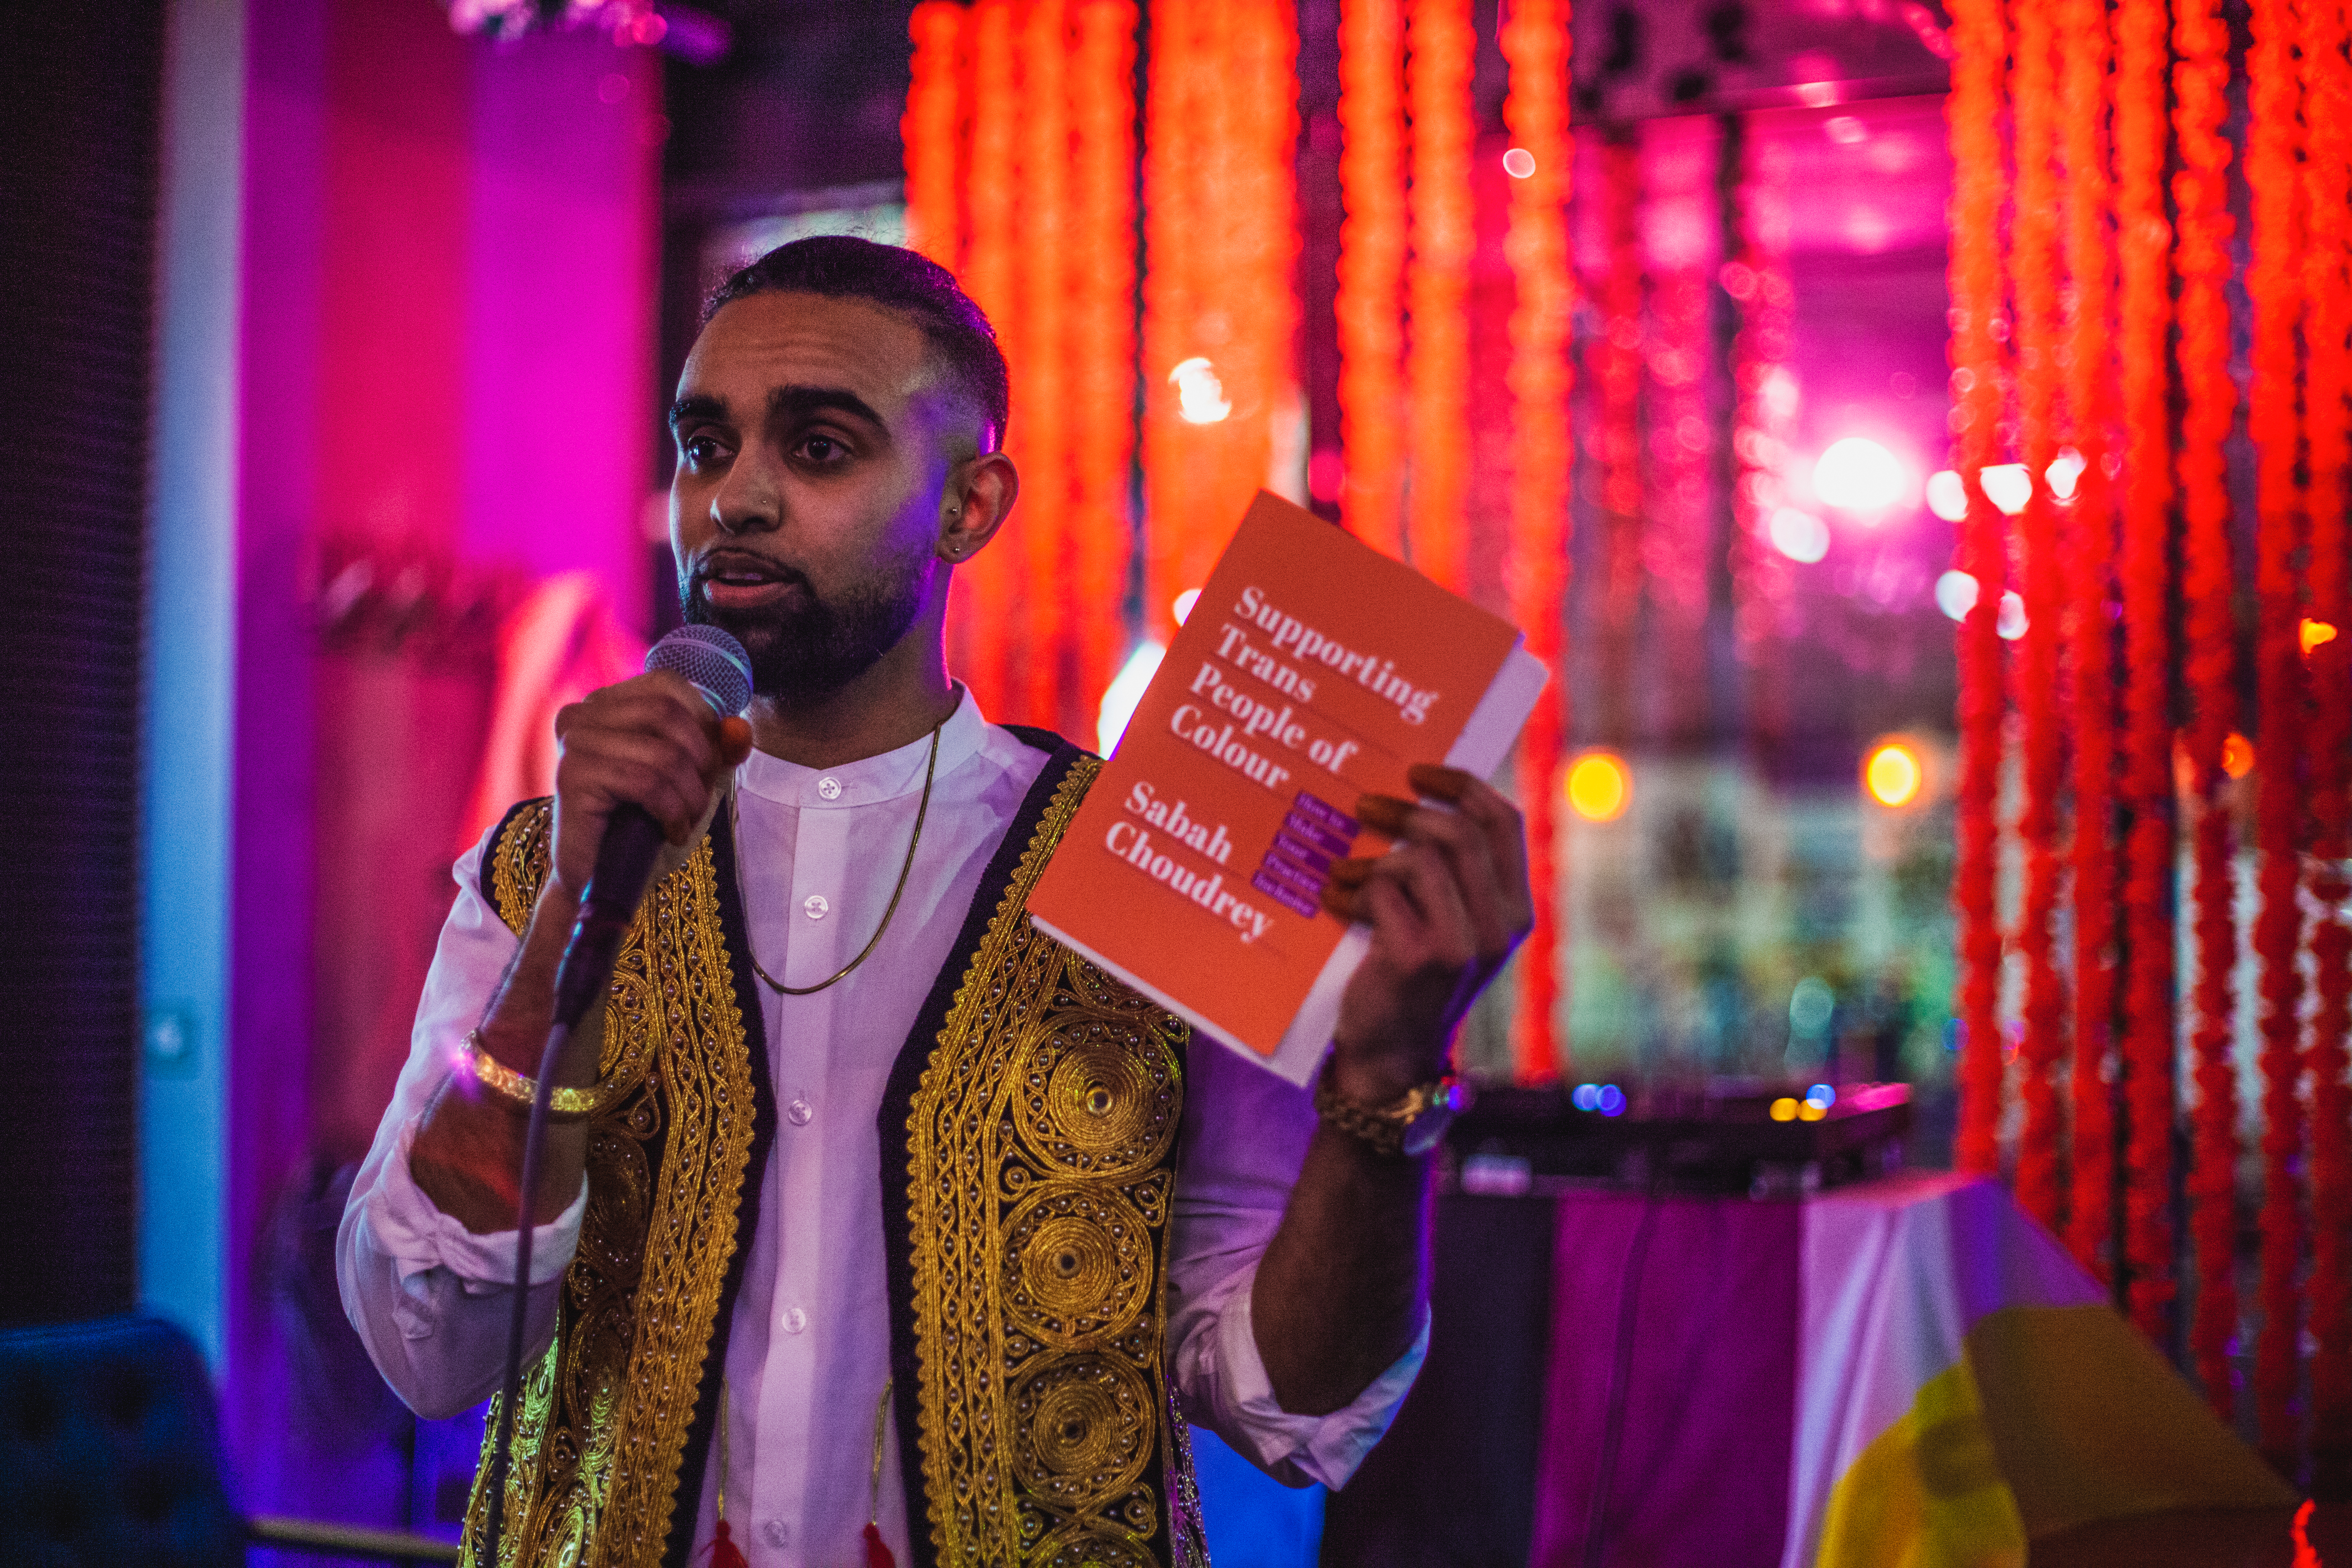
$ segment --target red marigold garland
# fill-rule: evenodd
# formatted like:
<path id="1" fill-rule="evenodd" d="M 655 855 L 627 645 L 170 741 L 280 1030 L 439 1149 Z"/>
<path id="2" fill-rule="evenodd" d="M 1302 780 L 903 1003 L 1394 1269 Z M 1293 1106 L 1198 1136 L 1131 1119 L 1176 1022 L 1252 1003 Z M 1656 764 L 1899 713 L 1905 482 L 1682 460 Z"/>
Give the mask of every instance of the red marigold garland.
<path id="1" fill-rule="evenodd" d="M 1339 26 L 1339 121 L 1342 131 L 1339 174 L 1342 202 L 1336 310 L 1340 368 L 1338 387 L 1345 469 L 1341 521 L 1356 536 L 1392 555 L 1402 555 L 1402 498 L 1403 478 L 1402 290 L 1406 243 L 1402 123 L 1402 44 L 1398 0 L 1342 0 Z"/>
<path id="2" fill-rule="evenodd" d="M 2301 844 L 2305 811 L 2299 763 L 2304 694 L 2300 643 L 2303 499 L 2299 481 L 2298 329 L 2301 311 L 2299 174 L 2301 91 L 2294 55 L 2299 29 L 2294 0 L 2253 0 L 2253 44 L 2248 55 L 2250 128 L 2245 159 L 2252 228 L 2247 285 L 2253 313 L 2249 424 L 2257 457 L 2260 756 L 2258 792 L 2261 905 L 2252 937 L 2261 970 L 2264 1130 L 2261 1300 L 2263 1321 L 2257 1345 L 2255 1381 L 2261 1441 L 2273 1455 L 2292 1458 L 2298 1435 L 2291 1401 L 2299 1377 L 2301 1224 L 2298 1160 L 2301 1151 Z M 2226 1361 L 2221 1355 L 2221 1389 L 2208 1381 L 2209 1399 L 2227 1389 Z"/>
<path id="3" fill-rule="evenodd" d="M 2066 514 L 2069 605 L 2066 647 L 2074 731 L 2074 1051 L 2069 1096 L 2073 1116 L 2066 1239 L 2076 1258 L 2104 1279 L 2111 1279 L 2106 1249 L 2112 1227 L 2115 1128 L 2109 1072 L 2116 996 L 2115 694 L 2113 601 L 2116 542 L 2114 497 L 2108 475 L 2113 283 L 2106 134 L 2110 48 L 2106 0 L 2064 0 L 2058 33 L 2064 40 L 2063 135 L 2066 174 L 2066 256 L 2072 285 L 2066 390 L 2070 441 L 2082 461 L 2074 505 Z"/>
<path id="4" fill-rule="evenodd" d="M 1406 0 L 1407 51 L 1405 90 L 1412 123 L 1410 204 L 1412 248 L 1404 277 L 1411 326 L 1407 370 L 1411 461 L 1408 541 L 1413 564 L 1439 584 L 1459 593 L 1466 587 L 1467 540 L 1469 329 L 1465 301 L 1474 235 L 1470 168 L 1470 87 L 1475 42 L 1467 0 Z"/>
<path id="5" fill-rule="evenodd" d="M 2198 1303 L 2190 1335 L 2193 1356 L 2210 1403 L 2226 1415 L 2231 1407 L 2227 1349 L 2238 1318 L 2233 1270 L 2237 1109 L 2232 1047 L 2237 948 L 2229 812 L 2221 798 L 2222 750 L 2235 721 L 2228 495 L 2223 449 L 2235 411 L 2236 391 L 2228 368 L 2231 217 L 2225 191 L 2231 146 L 2222 134 L 2229 75 L 2228 36 L 2219 0 L 2183 0 L 2175 20 L 2174 123 L 2182 168 L 2176 177 L 2179 359 L 2186 399 L 2176 463 L 2183 510 L 2184 676 L 2194 706 L 2186 741 L 2195 795 L 2194 985 L 2192 1042 L 2199 1094 L 2189 1182 L 2198 1273 Z"/>
<path id="6" fill-rule="evenodd" d="M 2313 1491 L 2339 1497 L 2352 1489 L 2352 931 L 2341 911 L 2352 889 L 2347 861 L 2352 847 L 2352 490 L 2347 470 L 2352 464 L 2352 63 L 2347 59 L 2347 14 L 2342 0 L 2304 0 L 2308 242 L 2303 253 L 2308 353 L 2305 411 L 2309 475 L 2309 616 L 2315 629 L 2305 672 L 2311 695 L 2305 752 L 2312 824 L 2309 889 L 2319 910 L 2311 939 L 2317 993 L 2306 1056 L 2312 1075 L 2310 1184 L 2313 1244 L 2308 1328 L 2317 1343 L 2313 1361 Z M 2319 626 L 2336 634 L 2316 641 Z"/>
<path id="7" fill-rule="evenodd" d="M 1066 703 L 1062 723 L 1086 733 L 1088 714 L 1118 671 L 1125 627 L 1117 609 L 1126 596 L 1130 548 L 1129 472 L 1134 446 L 1135 338 L 1133 323 L 1134 119 L 1133 72 L 1137 13 L 1133 0 L 1078 0 L 1070 73 L 1073 159 L 1072 375 L 1073 546 L 1077 604 L 1075 704 Z"/>
<path id="8" fill-rule="evenodd" d="M 1013 0 L 977 0 L 968 19 L 967 100 L 971 106 L 970 167 L 965 192 L 969 226 L 961 282 L 992 323 L 1014 374 L 1026 357 L 1018 288 L 1022 209 L 1017 162 L 1019 100 Z M 952 616 L 963 629 L 960 674 L 970 684 L 983 712 L 1008 715 L 1014 700 L 1010 636 L 1015 611 L 1020 564 L 1013 541 L 1006 540 L 957 569 L 959 598 Z M 1018 431 L 1028 414 L 1016 400 L 1012 430 Z"/>
<path id="9" fill-rule="evenodd" d="M 1641 584 L 1641 530 L 1643 488 L 1639 428 L 1642 370 L 1643 265 L 1637 219 L 1642 191 L 1639 145 L 1628 138 L 1606 140 L 1601 151 L 1606 273 L 1597 291 L 1603 322 L 1594 381 L 1596 439 L 1600 462 L 1600 497 L 1605 536 L 1606 574 L 1601 587 L 1600 689 L 1603 731 L 1621 742 L 1628 729 L 1632 623 Z"/>
<path id="10" fill-rule="evenodd" d="M 2074 1053 L 2069 1098 L 2072 1115 L 2067 1238 L 2079 1261 L 2106 1279 L 2114 1174 L 2112 1092 L 2107 1077 L 2115 1002 L 2114 689 L 2112 600 L 2116 525 L 2107 464 L 2114 264 L 2111 244 L 2106 134 L 2110 47 L 2106 0 L 2065 0 L 2058 32 L 2070 42 L 2063 56 L 2062 130 L 2066 176 L 2066 257 L 2071 283 L 2066 389 L 2069 437 L 2081 461 L 2074 505 L 2066 514 L 2068 605 L 2066 647 L 2074 735 Z"/>
<path id="11" fill-rule="evenodd" d="M 1559 869 L 1555 862 L 1559 769 L 1567 711 L 1562 638 L 1568 572 L 1571 451 L 1568 413 L 1571 372 L 1568 351 L 1574 299 L 1565 219 L 1573 168 L 1569 122 L 1569 0 L 1517 0 L 1500 29 L 1499 43 L 1510 73 L 1503 114 L 1512 142 L 1534 160 L 1530 174 L 1511 180 L 1506 255 L 1516 284 L 1510 321 L 1513 466 L 1509 525 L 1508 583 L 1513 618 L 1525 633 L 1528 650 L 1546 663 L 1554 681 L 1521 734 L 1517 752 L 1517 792 L 1526 820 L 1536 921 L 1519 961 L 1512 1036 L 1516 1077 L 1526 1084 L 1550 1081 L 1562 1070 L 1554 1023 L 1559 990 Z"/>
<path id="12" fill-rule="evenodd" d="M 2116 51 L 2115 140 L 2119 265 L 2118 313 L 2119 416 L 2126 437 L 2120 569 L 2125 640 L 2126 711 L 2125 800 L 2131 813 L 2121 927 L 2128 941 L 2125 1031 L 2121 1053 L 2127 1118 L 2123 1260 L 2131 1317 L 2151 1338 L 2161 1333 L 2172 1288 L 2168 1205 L 2174 1098 L 2173 927 L 2168 900 L 2173 854 L 2168 593 L 2168 512 L 2171 501 L 2167 369 L 2170 237 L 2164 206 L 2168 47 L 2164 0 L 2120 0 L 2114 14 Z"/>
<path id="13" fill-rule="evenodd" d="M 2011 266 L 2016 310 L 2021 453 L 2035 483 L 2021 521 L 2020 588 L 2028 621 L 2012 672 L 2021 727 L 2023 802 L 2017 830 L 2025 854 L 2025 883 L 2016 942 L 2027 965 L 2020 1091 L 2024 1112 L 2015 1174 L 2016 1198 L 2024 1211 L 2053 1229 L 2060 1223 L 2063 1115 L 2053 1074 L 2066 1049 L 2065 983 L 2054 957 L 2053 925 L 2059 897 L 2058 798 L 2063 774 L 2056 682 L 2063 595 L 2056 509 L 2044 478 L 2058 452 L 2056 408 L 2060 379 L 2058 241 L 2060 195 L 2054 164 L 2057 104 L 2053 9 L 2044 4 L 2016 6 L 2012 95 L 2017 161 Z"/>
<path id="14" fill-rule="evenodd" d="M 1996 1171 L 2003 1062 L 1995 1006 L 2001 945 L 1995 908 L 1996 844 L 1995 802 L 2001 760 L 2002 656 L 1995 623 L 2005 578 L 2001 516 L 1981 491 L 1980 473 L 1998 453 L 1997 427 L 2002 410 L 1998 322 L 2002 297 L 1999 227 L 2006 184 L 2000 130 L 2006 45 L 2000 0 L 1952 0 L 1953 81 L 1947 106 L 1955 181 L 1949 262 L 1954 384 L 1958 395 L 1952 418 L 1969 501 L 1955 564 L 1979 583 L 1978 600 L 1959 626 L 1960 778 L 1957 792 L 1957 861 L 1954 881 L 1960 965 L 1957 1012 L 1965 1033 L 1959 1068 L 1960 1112 L 1954 1162 L 1962 1172 Z"/>
<path id="15" fill-rule="evenodd" d="M 913 43 L 910 86 L 902 121 L 908 245 L 953 272 L 961 263 L 962 229 L 960 194 L 964 120 L 961 56 L 966 9 L 951 0 L 922 0 L 910 16 L 909 29 Z"/>
<path id="16" fill-rule="evenodd" d="M 1733 214 L 1723 226 L 1732 250 L 1720 272 L 1723 288 L 1738 310 L 1730 362 L 1733 384 L 1730 571 L 1735 643 L 1747 671 L 1750 732 L 1771 740 L 1789 732 L 1786 659 L 1773 656 L 1765 645 L 1782 633 L 1793 586 L 1793 563 L 1768 541 L 1770 518 L 1785 498 L 1780 476 L 1790 466 L 1788 434 L 1794 425 L 1799 397 L 1796 381 L 1785 366 L 1792 346 L 1794 296 L 1788 265 L 1789 217 L 1785 149 L 1760 141 L 1737 121 L 1727 122 L 1727 135 L 1737 134 L 1738 166 L 1724 195 Z"/>

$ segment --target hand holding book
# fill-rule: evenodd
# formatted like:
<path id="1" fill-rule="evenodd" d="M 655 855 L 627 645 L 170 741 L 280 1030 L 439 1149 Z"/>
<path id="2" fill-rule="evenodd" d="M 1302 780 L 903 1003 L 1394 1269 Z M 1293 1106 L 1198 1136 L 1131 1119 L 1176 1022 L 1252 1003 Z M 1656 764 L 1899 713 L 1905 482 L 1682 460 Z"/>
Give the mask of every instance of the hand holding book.
<path id="1" fill-rule="evenodd" d="M 1358 819 L 1395 841 L 1389 853 L 1334 861 L 1321 902 L 1333 915 L 1372 929 L 1371 947 L 1343 994 L 1335 1037 L 1335 1087 L 1344 1098 L 1363 1104 L 1388 1104 L 1412 1087 L 1443 1076 L 1453 1031 L 1530 930 L 1533 919 L 1523 825 L 1517 807 L 1486 783 L 1462 769 L 1416 763 L 1406 773 L 1422 802 L 1373 794 L 1357 803 Z"/>

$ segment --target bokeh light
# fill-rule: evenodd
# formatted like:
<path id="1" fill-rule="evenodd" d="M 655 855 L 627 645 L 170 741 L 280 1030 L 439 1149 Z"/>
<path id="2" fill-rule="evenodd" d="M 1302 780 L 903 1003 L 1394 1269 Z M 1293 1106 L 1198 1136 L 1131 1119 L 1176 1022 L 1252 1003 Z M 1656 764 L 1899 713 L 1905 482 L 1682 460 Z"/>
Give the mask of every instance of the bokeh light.
<path id="1" fill-rule="evenodd" d="M 1989 465 L 1981 470 L 1979 482 L 1984 494 L 2003 514 L 2014 516 L 2021 512 L 2032 498 L 2032 480 L 2029 470 L 2021 464 Z"/>
<path id="2" fill-rule="evenodd" d="M 1953 568 L 1940 574 L 1935 585 L 1934 595 L 1938 609 L 1955 622 L 1964 620 L 1978 600 L 1979 585 L 1972 574 Z"/>
<path id="3" fill-rule="evenodd" d="M 1909 805 L 1917 798 L 1925 784 L 1926 771 L 1920 755 L 1909 742 L 1892 739 L 1881 742 L 1867 753 L 1864 768 L 1864 784 L 1869 796 L 1882 805 L 1895 809 Z"/>
<path id="4" fill-rule="evenodd" d="M 1956 470 L 1945 469 L 1931 475 L 1926 483 L 1926 498 L 1928 508 L 1938 518 L 1950 522 L 1965 521 L 1968 503 L 1966 483 Z"/>
<path id="5" fill-rule="evenodd" d="M 2312 618 L 2305 618 L 2299 624 L 2299 639 L 2303 653 L 2307 658 L 2319 647 L 2335 639 L 2338 635 L 2338 630 L 2333 624 Z"/>
<path id="6" fill-rule="evenodd" d="M 1190 588 L 1177 595 L 1171 602 L 1171 611 L 1174 622 L 1180 626 L 1184 625 L 1200 596 L 1200 588 Z"/>
<path id="7" fill-rule="evenodd" d="M 1502 164 L 1507 174 L 1515 178 L 1523 179 L 1531 177 L 1536 169 L 1536 162 L 1532 153 L 1525 148 L 1512 147 L 1503 154 Z"/>
<path id="8" fill-rule="evenodd" d="M 2053 497 L 2061 501 L 2070 501 L 2074 499 L 2080 478 L 2086 467 L 2085 461 L 2078 451 L 2071 447 L 2062 449 L 2046 468 L 2044 478 Z"/>
<path id="9" fill-rule="evenodd" d="M 2029 619 L 2023 599 L 2016 591 L 2003 592 L 1997 609 L 1996 628 L 1998 635 L 2005 640 L 2017 640 L 2024 636 L 2029 626 Z"/>
<path id="10" fill-rule="evenodd" d="M 1211 361 L 1198 356 L 1180 362 L 1171 372 L 1168 379 L 1178 390 L 1180 417 L 1187 423 L 1201 425 L 1221 422 L 1234 411 Z"/>
<path id="11" fill-rule="evenodd" d="M 1820 518 L 1797 509 L 1783 507 L 1774 512 L 1769 523 L 1769 532 L 1772 544 L 1784 555 L 1801 563 L 1816 563 L 1825 557 L 1830 542 L 1829 529 Z"/>
<path id="12" fill-rule="evenodd" d="M 1785 1122 L 1795 1120 L 1798 1114 L 1799 1101 L 1793 1097 L 1785 1096 L 1772 1100 L 1768 1112 L 1775 1122 Z"/>
<path id="13" fill-rule="evenodd" d="M 1900 460 L 1885 447 L 1867 437 L 1853 435 L 1832 442 L 1817 458 L 1813 475 L 1814 493 L 1822 504 L 1850 512 L 1866 514 L 1884 512 L 1902 501 L 1910 479 Z"/>
<path id="14" fill-rule="evenodd" d="M 2244 735 L 2233 731 L 2226 737 L 2221 751 L 2221 763 L 2224 774 L 2233 780 L 2242 778 L 2252 771 L 2256 763 L 2256 752 L 2253 743 Z"/>
<path id="15" fill-rule="evenodd" d="M 1632 783 L 1629 768 L 1622 757 L 1607 750 L 1593 750 L 1578 757 L 1568 771 L 1565 791 L 1570 807 L 1580 816 L 1595 823 L 1613 822 L 1622 816 L 1630 805 Z"/>

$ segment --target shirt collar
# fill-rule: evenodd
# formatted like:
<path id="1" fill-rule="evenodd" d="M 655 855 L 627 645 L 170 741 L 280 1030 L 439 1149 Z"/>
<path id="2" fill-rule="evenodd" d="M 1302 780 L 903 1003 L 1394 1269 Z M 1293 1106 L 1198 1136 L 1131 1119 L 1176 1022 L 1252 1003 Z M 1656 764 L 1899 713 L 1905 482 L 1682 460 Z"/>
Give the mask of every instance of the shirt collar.
<path id="1" fill-rule="evenodd" d="M 767 801 L 807 809 L 839 809 L 870 805 L 920 792 L 926 774 L 931 740 L 928 733 L 907 745 L 879 754 L 823 769 L 807 767 L 754 750 L 736 772 L 739 787 Z M 979 750 L 989 727 L 970 691 L 959 684 L 957 704 L 940 730 L 936 776 L 945 777 Z"/>

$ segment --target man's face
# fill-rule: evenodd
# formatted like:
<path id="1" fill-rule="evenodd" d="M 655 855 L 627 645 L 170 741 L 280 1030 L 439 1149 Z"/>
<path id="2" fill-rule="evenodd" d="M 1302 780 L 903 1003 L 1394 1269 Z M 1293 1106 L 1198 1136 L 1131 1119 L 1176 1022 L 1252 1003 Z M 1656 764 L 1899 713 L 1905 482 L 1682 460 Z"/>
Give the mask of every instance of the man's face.
<path id="1" fill-rule="evenodd" d="M 686 363 L 670 418 L 678 457 L 671 494 L 671 529 L 687 620 L 719 626 L 741 640 L 753 663 L 755 691 L 790 706 L 824 700 L 863 673 L 903 638 L 946 581 L 937 555 L 941 491 L 950 460 L 976 446 L 969 416 L 941 380 L 920 328 L 866 301 L 768 292 L 725 305 L 705 328 Z"/>

